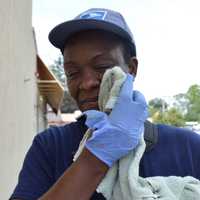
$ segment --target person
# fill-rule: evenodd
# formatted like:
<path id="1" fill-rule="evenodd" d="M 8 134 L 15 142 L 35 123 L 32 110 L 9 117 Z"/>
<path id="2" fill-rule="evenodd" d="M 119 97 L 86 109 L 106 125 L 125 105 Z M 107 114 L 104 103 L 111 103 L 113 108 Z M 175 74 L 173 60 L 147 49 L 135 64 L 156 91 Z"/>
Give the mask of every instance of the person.
<path id="1" fill-rule="evenodd" d="M 25 158 L 19 177 L 18 183 L 10 199 L 27 200 L 64 200 L 105 199 L 102 194 L 95 192 L 96 188 L 112 165 L 137 145 L 138 139 L 146 117 L 146 105 L 141 93 L 134 92 L 138 98 L 131 99 L 132 91 L 131 85 L 137 73 L 137 69 L 138 63 L 136 55 L 136 46 L 131 32 L 122 15 L 118 12 L 106 9 L 96 8 L 87 10 L 79 15 L 74 19 L 58 25 L 50 32 L 49 37 L 50 42 L 59 49 L 60 49 L 64 57 L 64 67 L 71 96 L 75 99 L 81 111 L 86 112 L 76 122 L 66 125 L 58 127 L 52 127 L 36 135 L 30 148 Z M 192 176 L 200 180 L 200 152 L 199 148 L 200 142 L 200 136 L 188 130 L 165 125 L 163 124 L 157 124 L 158 133 L 156 142 L 151 149 L 145 151 L 140 164 L 140 176 L 144 177 L 161 176 Z M 101 125 L 105 123 L 92 122 L 87 118 L 90 114 L 90 110 L 98 110 L 98 94 L 101 81 L 103 75 L 106 70 L 115 66 L 120 66 L 127 74 L 127 78 L 121 90 L 118 104 L 108 117 L 99 120 L 105 122 L 107 126 Z M 87 142 L 83 151 L 77 160 L 73 163 L 73 157 L 86 130 L 89 126 L 96 127 L 94 136 Z M 125 99 L 123 95 L 130 97 Z M 122 128 L 117 124 L 122 124 Z"/>

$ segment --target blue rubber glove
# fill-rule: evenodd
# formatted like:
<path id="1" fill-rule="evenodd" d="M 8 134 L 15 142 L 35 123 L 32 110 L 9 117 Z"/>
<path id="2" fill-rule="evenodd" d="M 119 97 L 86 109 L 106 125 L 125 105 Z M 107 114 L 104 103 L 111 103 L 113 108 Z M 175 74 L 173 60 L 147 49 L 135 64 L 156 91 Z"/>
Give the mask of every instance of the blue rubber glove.
<path id="1" fill-rule="evenodd" d="M 133 77 L 129 73 L 121 89 L 119 97 L 112 111 L 109 116 L 105 113 L 100 111 L 93 110 L 89 110 L 84 112 L 87 116 L 86 125 L 94 130 L 92 136 L 87 140 L 86 144 L 86 148 L 97 157 L 106 164 L 110 167 L 119 159 L 127 154 L 136 147 L 139 141 L 144 128 L 144 121 L 146 120 L 148 113 L 147 109 L 147 105 L 144 97 L 141 93 L 137 91 L 133 91 Z"/>

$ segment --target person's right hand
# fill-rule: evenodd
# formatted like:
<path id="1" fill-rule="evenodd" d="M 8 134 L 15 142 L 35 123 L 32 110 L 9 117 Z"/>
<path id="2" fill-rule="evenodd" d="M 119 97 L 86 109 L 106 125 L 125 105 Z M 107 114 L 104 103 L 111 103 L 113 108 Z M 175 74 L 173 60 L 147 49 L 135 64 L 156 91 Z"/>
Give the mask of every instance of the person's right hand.
<path id="1" fill-rule="evenodd" d="M 134 77 L 128 74 L 126 79 L 120 91 L 120 94 L 116 103 L 109 116 L 105 113 L 100 111 L 93 110 L 89 110 L 84 112 L 87 116 L 86 125 L 94 130 L 92 136 L 87 140 L 86 144 L 86 148 L 97 157 L 106 164 L 110 167 L 119 159 L 127 154 L 136 147 L 138 143 L 142 133 L 144 129 L 144 122 L 148 115 L 147 106 L 146 101 L 144 97 L 141 93 L 137 91 L 133 91 L 133 81 Z"/>

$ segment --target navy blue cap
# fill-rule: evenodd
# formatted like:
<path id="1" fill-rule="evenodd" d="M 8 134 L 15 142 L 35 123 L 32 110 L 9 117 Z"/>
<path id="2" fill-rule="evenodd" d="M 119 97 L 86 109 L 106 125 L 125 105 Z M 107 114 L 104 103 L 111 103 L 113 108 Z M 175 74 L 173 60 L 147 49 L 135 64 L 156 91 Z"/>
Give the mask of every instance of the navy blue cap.
<path id="1" fill-rule="evenodd" d="M 74 20 L 67 21 L 58 25 L 50 31 L 49 35 L 49 39 L 51 43 L 62 51 L 64 49 L 67 39 L 72 35 L 76 33 L 81 31 L 92 30 L 102 30 L 107 31 L 113 33 L 117 35 L 125 41 L 130 48 L 131 55 L 136 55 L 136 51 L 135 42 L 132 34 L 126 22 L 121 14 L 115 11 L 109 10 L 110 9 L 96 8 L 92 8 L 82 13 L 73 19 Z"/>

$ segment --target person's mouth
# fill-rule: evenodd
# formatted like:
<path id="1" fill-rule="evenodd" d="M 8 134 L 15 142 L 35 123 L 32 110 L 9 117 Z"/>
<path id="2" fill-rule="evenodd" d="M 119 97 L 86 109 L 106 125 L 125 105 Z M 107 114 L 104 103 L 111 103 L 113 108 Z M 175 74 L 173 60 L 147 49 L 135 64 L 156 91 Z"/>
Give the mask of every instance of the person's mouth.
<path id="1" fill-rule="evenodd" d="M 98 97 L 94 97 L 96 98 L 88 98 L 84 100 L 80 100 L 79 103 L 80 110 L 85 111 L 85 110 L 89 110 L 93 109 L 98 110 Z"/>
<path id="2" fill-rule="evenodd" d="M 84 100 L 80 100 L 79 103 L 79 105 L 81 105 L 89 103 L 97 103 L 98 101 L 98 97 L 93 97 L 95 98 L 89 98 Z"/>

